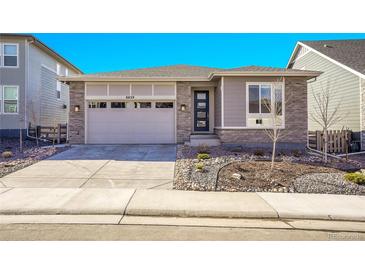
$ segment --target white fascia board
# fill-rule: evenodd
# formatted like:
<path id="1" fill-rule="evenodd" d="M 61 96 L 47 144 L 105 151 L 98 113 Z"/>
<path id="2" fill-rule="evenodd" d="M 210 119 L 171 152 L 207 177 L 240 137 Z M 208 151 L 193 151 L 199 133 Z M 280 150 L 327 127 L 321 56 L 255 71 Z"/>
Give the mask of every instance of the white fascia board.
<path id="1" fill-rule="evenodd" d="M 298 45 L 299 45 L 308 49 L 331 62 L 352 73 L 364 79 L 365 79 L 365 75 L 343 64 L 333 59 L 322 53 L 303 43 L 299 42 L 298 41 Z"/>
<path id="2" fill-rule="evenodd" d="M 297 51 L 299 46 L 299 42 L 297 42 L 295 46 L 294 50 L 293 50 L 288 62 L 286 68 L 289 68 L 290 62 L 291 64 L 293 57 L 294 59 L 295 54 Z"/>

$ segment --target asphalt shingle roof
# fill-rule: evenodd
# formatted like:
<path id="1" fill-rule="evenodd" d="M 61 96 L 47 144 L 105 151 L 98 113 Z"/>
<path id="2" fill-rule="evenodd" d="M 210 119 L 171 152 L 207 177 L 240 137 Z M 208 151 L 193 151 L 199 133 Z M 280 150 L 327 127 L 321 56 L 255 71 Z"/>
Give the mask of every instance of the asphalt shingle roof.
<path id="1" fill-rule="evenodd" d="M 312 41 L 299 41 L 302 43 L 327 56 L 365 75 L 365 39 L 359 39 L 357 40 L 334 40 Z"/>
<path id="2" fill-rule="evenodd" d="M 118 71 L 110 72 L 104 72 L 92 74 L 88 74 L 88 76 L 96 77 L 100 76 L 121 77 L 155 77 L 207 77 L 213 72 L 221 70 L 222 69 L 202 66 L 180 65 L 171 65 L 169 66 L 164 66 L 145 68 Z"/>
<path id="3" fill-rule="evenodd" d="M 232 71 L 233 72 L 241 72 L 239 71 L 246 72 L 278 72 L 297 71 L 303 71 L 301 70 L 294 69 L 280 68 L 273 67 L 257 66 L 252 65 L 250 66 L 246 66 L 228 69 L 223 70 L 226 72 Z"/>
<path id="4" fill-rule="evenodd" d="M 216 73 L 223 72 L 221 73 L 238 72 L 279 72 L 298 71 L 303 72 L 303 70 L 299 70 L 282 68 L 278 68 L 258 66 L 247 66 L 228 69 L 217 68 L 201 66 L 183 65 L 171 65 L 167 66 L 163 66 L 137 69 L 116 71 L 112 72 L 104 72 L 89 74 L 84 75 L 84 77 L 97 78 L 107 77 L 134 78 L 143 78 L 166 77 L 179 78 L 183 77 L 194 78 L 208 78 L 213 72 Z"/>

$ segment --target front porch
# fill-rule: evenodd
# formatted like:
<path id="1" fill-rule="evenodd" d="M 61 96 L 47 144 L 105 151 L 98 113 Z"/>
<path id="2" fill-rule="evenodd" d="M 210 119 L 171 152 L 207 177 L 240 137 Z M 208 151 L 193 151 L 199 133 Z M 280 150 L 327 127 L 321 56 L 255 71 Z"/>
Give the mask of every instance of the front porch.
<path id="1" fill-rule="evenodd" d="M 217 146 L 221 144 L 219 137 L 214 133 L 215 125 L 215 111 L 216 107 L 215 96 L 216 88 L 218 83 L 214 82 L 204 83 L 206 82 L 177 82 L 177 142 L 193 146 L 207 145 L 208 146 Z"/>

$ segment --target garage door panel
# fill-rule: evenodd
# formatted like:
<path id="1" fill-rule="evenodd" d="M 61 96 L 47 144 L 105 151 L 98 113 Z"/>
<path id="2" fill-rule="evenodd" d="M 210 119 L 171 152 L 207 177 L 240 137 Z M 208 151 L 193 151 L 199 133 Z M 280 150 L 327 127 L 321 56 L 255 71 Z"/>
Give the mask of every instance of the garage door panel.
<path id="1" fill-rule="evenodd" d="M 88 143 L 111 143 L 115 144 L 120 143 L 130 144 L 137 143 L 175 143 L 175 122 L 174 109 L 158 109 L 152 108 L 150 109 L 88 109 L 87 120 L 88 120 L 87 135 Z"/>

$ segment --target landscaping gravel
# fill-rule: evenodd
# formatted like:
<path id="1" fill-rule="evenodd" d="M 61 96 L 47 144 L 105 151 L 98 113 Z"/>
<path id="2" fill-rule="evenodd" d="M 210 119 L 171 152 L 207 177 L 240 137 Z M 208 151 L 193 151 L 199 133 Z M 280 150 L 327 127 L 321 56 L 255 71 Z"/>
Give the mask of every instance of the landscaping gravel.
<path id="1" fill-rule="evenodd" d="M 298 177 L 293 184 L 294 191 L 301 193 L 316 193 L 337 194 L 360 195 L 365 195 L 365 186 L 359 185 L 345 180 L 343 174 L 339 173 L 314 173 L 312 174 L 308 174 Z"/>
<path id="2" fill-rule="evenodd" d="M 39 161 L 47 158 L 60 152 L 64 151 L 68 149 L 68 147 L 55 147 L 43 146 L 45 145 L 49 145 L 49 143 L 40 143 L 40 146 L 38 148 L 35 141 L 26 140 L 23 144 L 23 152 L 20 152 L 19 147 L 19 140 L 15 139 L 2 139 L 0 145 L 0 178 L 11 173 L 31 165 Z M 1 153 L 5 151 L 12 151 L 13 157 L 7 159 L 1 158 Z"/>
<path id="3" fill-rule="evenodd" d="M 204 148 L 184 146 L 178 146 L 175 170 L 174 189 L 183 190 L 210 191 L 244 191 L 249 192 L 253 191 L 276 192 L 324 193 L 339 194 L 349 194 L 364 195 L 365 186 L 361 186 L 356 184 L 345 181 L 343 178 L 344 171 L 354 171 L 359 169 L 360 165 L 355 161 L 350 161 L 346 162 L 333 159 L 327 164 L 323 163 L 320 157 L 306 153 L 298 155 L 298 153 L 280 153 L 276 160 L 279 161 L 314 166 L 312 173 L 303 175 L 299 174 L 291 180 L 282 184 L 278 181 L 273 180 L 271 185 L 266 185 L 244 184 L 241 178 L 242 174 L 233 170 L 230 174 L 226 174 L 222 185 L 221 181 L 217 182 L 219 170 L 233 162 L 263 161 L 264 162 L 270 160 L 270 153 L 266 152 L 264 153 L 253 150 L 245 150 L 238 148 L 227 148 L 222 146 L 218 147 Z M 197 153 L 208 152 L 212 158 L 205 160 L 196 160 Z M 204 167 L 201 172 L 195 167 L 198 162 L 203 163 Z"/>

